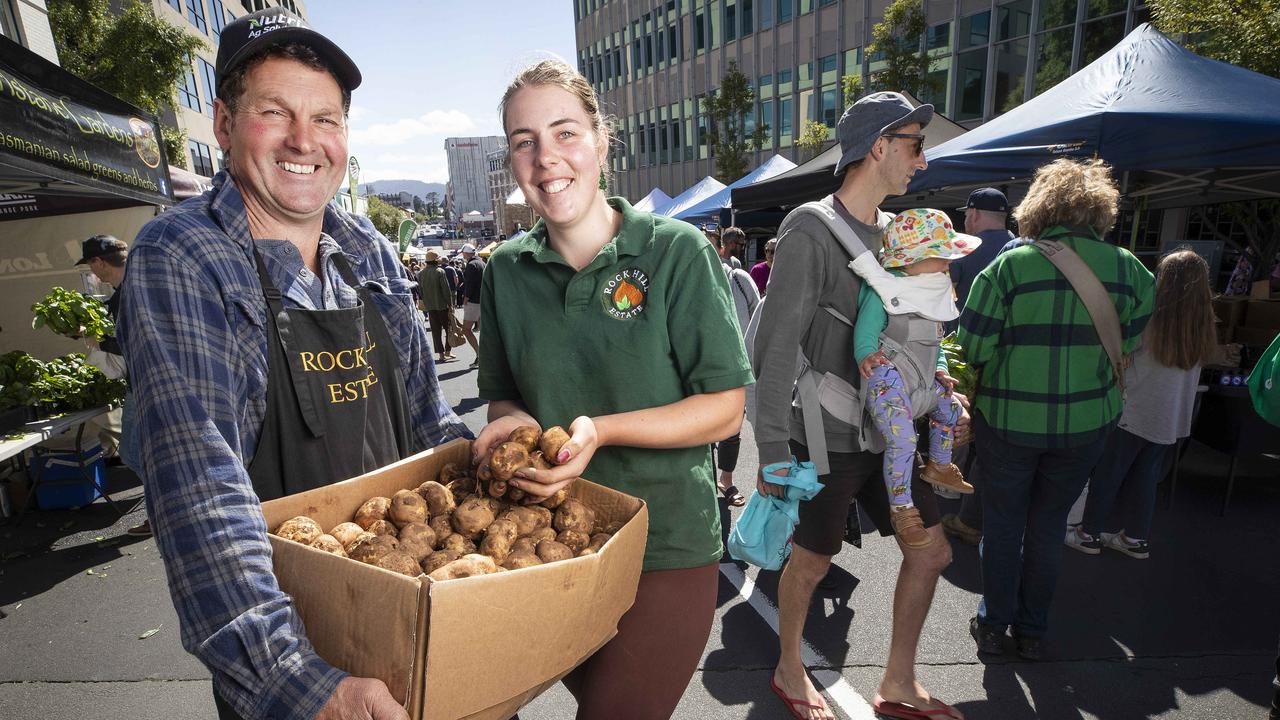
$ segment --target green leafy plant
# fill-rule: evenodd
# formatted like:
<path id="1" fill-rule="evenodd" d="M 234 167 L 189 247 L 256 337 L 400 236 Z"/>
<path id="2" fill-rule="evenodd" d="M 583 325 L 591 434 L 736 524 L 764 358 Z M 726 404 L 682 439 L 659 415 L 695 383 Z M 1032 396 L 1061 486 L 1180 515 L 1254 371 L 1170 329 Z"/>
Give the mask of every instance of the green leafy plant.
<path id="1" fill-rule="evenodd" d="M 735 61 L 729 60 L 719 90 L 711 90 L 702 101 L 703 109 L 708 121 L 708 140 L 711 144 L 716 166 L 715 178 L 727 184 L 735 181 L 745 174 L 748 168 L 747 152 L 760 148 L 768 136 L 769 128 L 768 124 L 758 124 L 752 132 L 747 131 L 746 123 L 748 114 L 753 112 L 755 96 L 748 79 L 739 69 Z"/>
<path id="2" fill-rule="evenodd" d="M 32 322 L 33 329 L 47 327 L 56 334 L 72 338 L 87 337 L 99 342 L 115 335 L 115 326 L 105 305 L 96 299 L 73 290 L 55 287 L 44 299 L 34 304 L 31 309 L 35 316 Z"/>
<path id="3" fill-rule="evenodd" d="M 868 52 L 878 57 L 882 57 L 886 64 L 884 68 L 873 73 L 871 80 L 874 89 L 909 92 L 920 98 L 933 85 L 928 77 L 931 61 L 924 47 L 923 37 L 928 25 L 922 0 L 895 0 L 885 10 L 882 22 L 876 24 L 872 31 L 872 41 L 867 47 Z"/>
<path id="4" fill-rule="evenodd" d="M 83 354 L 73 353 L 44 363 L 23 351 L 12 351 L 0 357 L 0 409 L 21 406 L 35 406 L 48 413 L 70 412 L 122 402 L 126 389 L 125 380 L 107 378 L 98 368 L 87 363 Z"/>
<path id="5" fill-rule="evenodd" d="M 816 121 L 810 121 L 805 124 L 796 144 L 804 150 L 810 159 L 818 155 L 828 139 L 829 129 L 824 123 Z"/>
<path id="6" fill-rule="evenodd" d="M 958 381 L 953 390 L 973 400 L 979 381 L 979 371 L 968 363 L 964 348 L 957 342 L 955 332 L 947 335 L 941 342 L 941 350 L 946 358 L 950 371 L 950 375 Z"/>

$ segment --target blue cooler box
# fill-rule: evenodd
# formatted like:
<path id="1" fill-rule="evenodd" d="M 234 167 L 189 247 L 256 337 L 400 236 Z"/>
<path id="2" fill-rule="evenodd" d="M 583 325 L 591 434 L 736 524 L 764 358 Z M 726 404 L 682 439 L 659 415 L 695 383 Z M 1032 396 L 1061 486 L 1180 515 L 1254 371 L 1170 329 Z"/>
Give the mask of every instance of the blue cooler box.
<path id="1" fill-rule="evenodd" d="M 81 473 L 75 452 L 33 454 L 30 467 L 33 479 L 38 479 L 39 483 L 36 488 L 36 498 L 40 508 L 46 510 L 63 509 L 83 506 L 91 503 L 100 496 L 98 484 L 106 485 L 106 466 L 101 446 L 96 444 L 81 452 L 80 456 L 85 466 L 85 476 Z M 94 482 L 86 481 L 86 476 L 93 478 Z"/>

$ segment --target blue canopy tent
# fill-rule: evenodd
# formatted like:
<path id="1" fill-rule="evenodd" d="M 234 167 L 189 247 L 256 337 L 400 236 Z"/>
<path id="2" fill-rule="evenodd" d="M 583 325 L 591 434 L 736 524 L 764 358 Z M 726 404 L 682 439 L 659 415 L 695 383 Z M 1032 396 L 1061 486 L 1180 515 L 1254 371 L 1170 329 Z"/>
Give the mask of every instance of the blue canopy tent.
<path id="1" fill-rule="evenodd" d="M 915 176 L 908 190 L 907 205 L 926 201 L 941 190 L 962 199 L 968 188 L 1030 178 L 1039 167 L 1059 157 L 1100 158 L 1114 166 L 1129 198 L 1144 197 L 1149 208 L 1211 203 L 1264 196 L 1280 197 L 1280 80 L 1197 55 L 1177 45 L 1148 24 L 1141 25 L 1100 58 L 1056 86 L 1002 116 L 926 152 L 929 167 Z"/>
<path id="2" fill-rule="evenodd" d="M 675 218 L 689 221 L 708 220 L 720 220 L 721 211 L 732 207 L 731 198 L 733 189 L 755 184 L 779 175 L 796 167 L 794 162 L 775 154 L 746 175 L 694 205 L 675 214 Z"/>
<path id="3" fill-rule="evenodd" d="M 655 214 L 672 217 L 702 201 L 702 200 L 724 188 L 724 184 L 710 176 L 706 176 L 697 183 L 678 195 L 665 205 L 658 208 L 654 211 Z"/>

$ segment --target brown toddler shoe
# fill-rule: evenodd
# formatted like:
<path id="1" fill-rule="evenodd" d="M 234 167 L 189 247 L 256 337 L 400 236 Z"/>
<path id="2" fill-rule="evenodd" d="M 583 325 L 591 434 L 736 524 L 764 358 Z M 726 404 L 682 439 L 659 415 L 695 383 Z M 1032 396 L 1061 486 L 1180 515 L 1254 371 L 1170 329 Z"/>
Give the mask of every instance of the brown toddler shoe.
<path id="1" fill-rule="evenodd" d="M 925 466 L 921 474 L 922 479 L 932 484 L 944 487 L 963 494 L 970 494 L 974 493 L 974 487 L 965 480 L 961 471 L 955 463 L 940 464 L 930 459 Z"/>
<path id="2" fill-rule="evenodd" d="M 913 506 L 893 506 L 891 510 L 891 523 L 897 537 L 908 547 L 917 549 L 931 545 L 932 537 L 925 529 L 918 509 Z"/>

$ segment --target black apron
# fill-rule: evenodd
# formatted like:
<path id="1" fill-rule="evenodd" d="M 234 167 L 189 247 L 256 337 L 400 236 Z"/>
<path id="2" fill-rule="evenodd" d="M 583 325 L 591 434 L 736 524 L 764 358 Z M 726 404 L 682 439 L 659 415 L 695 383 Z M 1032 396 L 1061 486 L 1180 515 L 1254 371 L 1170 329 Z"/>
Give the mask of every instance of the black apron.
<path id="1" fill-rule="evenodd" d="M 342 279 L 358 293 L 357 307 L 332 310 L 284 309 L 280 292 L 268 277 L 261 255 L 254 246 L 255 263 L 267 305 L 268 371 L 265 418 L 257 449 L 247 469 L 260 500 L 267 501 L 351 478 L 384 466 L 409 455 L 408 409 L 403 373 L 389 331 L 368 290 L 358 283 L 345 257 L 340 252 L 332 257 Z M 240 716 L 214 691 L 219 720 L 240 720 Z"/>

